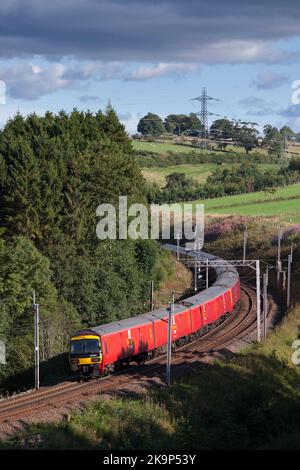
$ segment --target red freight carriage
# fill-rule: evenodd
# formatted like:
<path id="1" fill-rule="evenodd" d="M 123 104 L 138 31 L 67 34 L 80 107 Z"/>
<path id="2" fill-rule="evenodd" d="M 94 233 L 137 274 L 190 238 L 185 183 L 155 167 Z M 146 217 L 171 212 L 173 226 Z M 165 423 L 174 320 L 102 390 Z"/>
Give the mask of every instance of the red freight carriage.
<path id="1" fill-rule="evenodd" d="M 165 351 L 167 343 L 168 321 L 168 311 L 165 307 L 155 311 L 86 330 L 82 330 L 73 335 L 70 342 L 70 362 L 72 371 L 84 376 L 96 376 L 111 372 L 123 364 L 128 364 L 132 361 L 140 363 Z M 218 324 L 226 314 L 230 314 L 240 299 L 240 284 L 237 272 L 232 266 L 228 265 L 228 269 L 223 271 L 214 285 L 202 292 L 198 293 L 181 303 L 175 305 L 175 309 L 172 321 L 172 343 L 178 346 L 182 345 L 207 331 L 208 325 Z"/>
<path id="2" fill-rule="evenodd" d="M 202 314 L 201 310 L 201 306 L 197 305 L 199 306 L 193 307 L 190 309 L 191 323 L 191 329 L 194 334 L 197 330 L 200 330 L 203 325 Z"/>

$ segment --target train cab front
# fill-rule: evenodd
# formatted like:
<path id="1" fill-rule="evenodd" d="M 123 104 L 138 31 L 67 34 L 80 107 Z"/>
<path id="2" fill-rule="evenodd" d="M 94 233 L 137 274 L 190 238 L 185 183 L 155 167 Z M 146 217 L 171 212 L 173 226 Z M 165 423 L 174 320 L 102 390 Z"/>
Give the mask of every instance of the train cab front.
<path id="1" fill-rule="evenodd" d="M 80 334 L 78 333 L 70 338 L 70 367 L 73 375 L 79 378 L 92 378 L 99 377 L 100 375 L 102 360 L 101 342 L 99 336 L 91 334 Z"/>

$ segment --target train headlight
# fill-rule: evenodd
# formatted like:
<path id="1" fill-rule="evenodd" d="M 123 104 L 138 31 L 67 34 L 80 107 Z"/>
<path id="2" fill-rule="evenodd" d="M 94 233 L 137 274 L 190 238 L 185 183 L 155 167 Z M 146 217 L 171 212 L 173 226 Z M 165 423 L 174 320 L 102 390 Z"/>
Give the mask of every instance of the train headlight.
<path id="1" fill-rule="evenodd" d="M 91 362 L 95 363 L 96 362 L 100 362 L 100 358 L 93 358 L 92 357 Z"/>

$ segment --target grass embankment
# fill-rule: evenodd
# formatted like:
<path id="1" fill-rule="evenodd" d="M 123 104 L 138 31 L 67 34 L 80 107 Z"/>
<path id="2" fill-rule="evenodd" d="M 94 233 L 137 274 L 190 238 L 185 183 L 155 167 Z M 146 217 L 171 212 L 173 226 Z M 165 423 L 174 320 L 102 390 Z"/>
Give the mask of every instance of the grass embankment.
<path id="1" fill-rule="evenodd" d="M 206 214 L 219 214 L 224 215 L 233 214 L 237 214 L 253 216 L 276 216 L 285 221 L 293 223 L 300 222 L 300 184 L 296 184 L 278 189 L 274 191 L 264 191 L 211 199 L 194 201 L 194 204 L 199 203 L 204 203 Z"/>
<path id="2" fill-rule="evenodd" d="M 158 262 L 159 265 L 156 269 L 156 281 L 157 287 L 154 293 L 154 300 L 158 308 L 161 303 L 166 304 L 170 301 L 171 293 L 173 288 L 178 293 L 183 293 L 188 290 L 189 290 L 192 284 L 192 274 L 190 270 L 182 264 L 177 262 L 175 258 L 168 252 L 163 252 Z"/>
<path id="3" fill-rule="evenodd" d="M 296 307 L 284 320 L 281 326 L 270 334 L 265 344 L 251 346 L 248 350 L 226 361 L 218 361 L 211 365 L 196 363 L 197 371 L 194 375 L 175 382 L 170 389 L 157 389 L 139 397 L 122 399 L 118 398 L 100 401 L 89 405 L 86 411 L 73 414 L 69 423 L 32 426 L 23 433 L 1 444 L 0 448 L 18 448 L 22 447 L 60 449 L 94 449 L 203 449 L 272 448 L 300 448 L 300 391 L 299 387 L 300 367 L 292 364 L 291 357 L 293 352 L 292 344 L 299 334 L 300 320 L 300 308 Z"/>

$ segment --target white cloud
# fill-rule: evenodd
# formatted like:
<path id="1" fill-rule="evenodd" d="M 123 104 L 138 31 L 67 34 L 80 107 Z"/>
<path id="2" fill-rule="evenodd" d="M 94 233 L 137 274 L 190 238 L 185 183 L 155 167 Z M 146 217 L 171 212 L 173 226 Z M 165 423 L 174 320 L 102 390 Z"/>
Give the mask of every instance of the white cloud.
<path id="1" fill-rule="evenodd" d="M 262 98 L 253 96 L 249 96 L 239 101 L 239 104 L 243 107 L 247 109 L 246 114 L 250 116 L 262 116 L 271 115 L 276 113 L 277 104 L 273 102 L 267 101 Z"/>
<path id="2" fill-rule="evenodd" d="M 279 87 L 283 85 L 289 81 L 289 79 L 288 75 L 279 73 L 272 71 L 265 71 L 261 73 L 260 73 L 257 78 L 252 84 L 254 86 L 258 89 L 273 89 Z"/>
<path id="3" fill-rule="evenodd" d="M 153 65 L 141 66 L 135 70 L 130 74 L 126 78 L 126 80 L 137 81 L 141 81 L 172 75 L 185 75 L 188 73 L 193 73 L 199 71 L 199 67 L 197 64 L 177 63 L 160 63 Z"/>
<path id="4" fill-rule="evenodd" d="M 120 78 L 122 75 L 122 71 L 124 66 L 122 62 L 109 62 L 95 61 L 93 62 L 83 63 L 70 65 L 65 69 L 64 74 L 64 78 L 72 80 L 86 80 L 92 78 L 98 80 L 106 80 Z"/>
<path id="5" fill-rule="evenodd" d="M 34 100 L 46 95 L 62 89 L 78 87 L 84 82 L 98 81 L 118 79 L 131 80 L 136 81 L 172 75 L 178 76 L 199 71 L 199 66 L 195 64 L 168 63 L 160 63 L 156 65 L 152 65 L 142 66 L 130 73 L 125 72 L 125 65 L 121 62 L 109 62 L 96 61 L 82 63 L 66 62 L 65 64 L 59 63 L 52 63 L 44 65 L 22 62 L 16 63 L 9 66 L 0 68 L 0 78 L 6 83 L 8 95 L 15 99 Z M 81 101 L 90 101 L 90 95 L 84 94 Z"/>
<path id="6" fill-rule="evenodd" d="M 70 85 L 70 80 L 63 78 L 66 68 L 63 64 L 53 64 L 45 68 L 35 65 L 23 63 L 19 63 L 8 67 L 0 69 L 0 78 L 5 81 L 8 94 L 12 97 L 18 99 L 34 100 L 44 95 L 66 87 Z"/>
<path id="7" fill-rule="evenodd" d="M 6 85 L 8 95 L 15 99 L 34 100 L 59 90 L 73 87 L 79 84 L 83 81 L 93 80 L 106 80 L 120 77 L 122 73 L 121 63 L 107 63 L 94 61 L 90 63 L 74 64 L 51 63 L 44 66 L 36 64 L 28 64 L 24 62 L 20 62 L 9 66 L 0 68 L 0 79 L 4 81 Z"/>
<path id="8" fill-rule="evenodd" d="M 186 60 L 190 62 L 196 62 L 206 64 L 244 64 L 258 63 L 273 64 L 289 62 L 300 58 L 300 53 L 297 51 L 293 51 L 281 49 L 272 44 L 267 41 L 247 40 L 232 39 L 232 40 L 213 41 L 208 44 L 201 44 L 201 42 L 198 47 L 194 47 L 183 52 L 178 51 L 178 57 L 182 60 Z"/>

